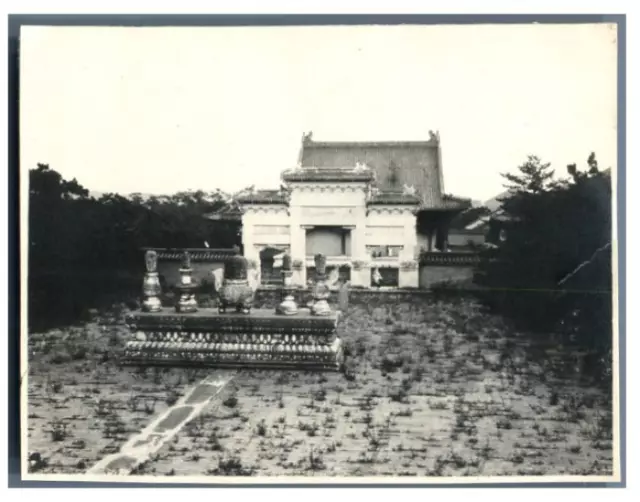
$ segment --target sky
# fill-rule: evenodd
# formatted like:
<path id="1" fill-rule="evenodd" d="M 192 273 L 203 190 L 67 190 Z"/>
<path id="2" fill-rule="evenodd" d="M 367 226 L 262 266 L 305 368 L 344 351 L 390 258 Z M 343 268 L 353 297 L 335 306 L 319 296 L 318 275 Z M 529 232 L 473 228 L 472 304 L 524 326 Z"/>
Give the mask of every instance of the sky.
<path id="1" fill-rule="evenodd" d="M 594 151 L 602 167 L 616 168 L 617 81 L 616 28 L 610 25 L 468 25 L 464 26 L 261 27 L 216 28 L 22 27 L 20 91 L 21 170 L 31 169 L 44 162 L 68 179 L 75 178 L 90 191 L 167 194 L 190 189 L 235 191 L 245 187 L 278 188 L 281 171 L 296 166 L 302 134 L 311 130 L 316 141 L 427 141 L 430 129 L 440 132 L 445 192 L 484 201 L 503 191 L 501 173 L 514 171 L 531 153 L 549 162 L 563 175 L 569 162 L 584 165 L 590 152 Z"/>

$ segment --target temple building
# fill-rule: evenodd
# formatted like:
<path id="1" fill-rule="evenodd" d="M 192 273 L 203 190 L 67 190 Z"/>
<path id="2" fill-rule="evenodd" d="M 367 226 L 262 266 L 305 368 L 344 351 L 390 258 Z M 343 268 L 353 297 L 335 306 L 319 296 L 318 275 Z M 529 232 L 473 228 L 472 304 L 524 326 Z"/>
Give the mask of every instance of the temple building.
<path id="1" fill-rule="evenodd" d="M 242 224 L 242 247 L 244 255 L 261 270 L 262 282 L 268 282 L 276 270 L 279 255 L 288 251 L 292 257 L 294 271 L 293 282 L 303 287 L 312 276 L 315 253 L 327 255 L 327 269 L 338 269 L 341 279 L 350 281 L 351 287 L 419 287 L 419 258 L 421 252 L 447 252 L 448 224 L 457 213 L 470 205 L 470 201 L 445 195 L 439 134 L 431 132 L 428 140 L 407 142 L 320 142 L 313 140 L 311 133 L 303 135 L 297 167 L 282 172 L 280 189 L 253 191 L 237 198 L 237 212 Z M 228 214 L 210 216 L 214 218 L 228 218 Z"/>

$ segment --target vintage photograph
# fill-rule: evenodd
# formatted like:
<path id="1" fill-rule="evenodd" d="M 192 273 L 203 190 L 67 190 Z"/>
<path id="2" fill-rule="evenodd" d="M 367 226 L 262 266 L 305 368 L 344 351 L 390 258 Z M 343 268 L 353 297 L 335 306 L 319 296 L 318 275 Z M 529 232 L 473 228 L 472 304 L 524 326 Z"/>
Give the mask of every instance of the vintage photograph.
<path id="1" fill-rule="evenodd" d="M 173 483 L 286 482 L 372 483 L 601 482 L 620 482 L 620 400 L 617 308 L 618 29 L 616 23 L 380 24 L 365 25 L 213 26 L 22 26 L 19 41 L 19 97 L 22 278 L 21 413 L 22 479 Z"/>

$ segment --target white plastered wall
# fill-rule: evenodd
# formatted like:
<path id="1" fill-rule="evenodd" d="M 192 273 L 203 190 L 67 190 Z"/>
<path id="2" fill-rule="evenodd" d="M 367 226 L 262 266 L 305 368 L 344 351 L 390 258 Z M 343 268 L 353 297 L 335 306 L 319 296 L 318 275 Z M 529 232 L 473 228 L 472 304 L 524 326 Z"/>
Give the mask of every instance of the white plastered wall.
<path id="1" fill-rule="evenodd" d="M 413 266 L 409 268 L 401 265 L 414 262 L 417 256 L 418 248 L 416 225 L 416 217 L 412 206 L 389 205 L 379 206 L 371 206 L 366 221 L 366 229 L 365 240 L 367 246 L 402 246 L 402 250 L 398 257 L 369 259 L 371 266 L 387 266 L 399 268 L 399 287 L 417 287 L 419 280 L 419 272 L 417 267 Z M 366 280 L 370 281 L 370 269 Z"/>

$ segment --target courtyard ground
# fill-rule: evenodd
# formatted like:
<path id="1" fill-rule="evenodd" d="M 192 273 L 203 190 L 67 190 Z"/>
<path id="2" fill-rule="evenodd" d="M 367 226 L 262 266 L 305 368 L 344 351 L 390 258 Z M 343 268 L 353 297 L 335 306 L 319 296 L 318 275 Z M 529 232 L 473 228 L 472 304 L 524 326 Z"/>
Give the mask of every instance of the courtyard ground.
<path id="1" fill-rule="evenodd" d="M 452 476 L 612 475 L 612 409 L 606 395 L 575 372 L 567 355 L 540 345 L 533 347 L 530 338 L 511 331 L 499 317 L 484 314 L 473 301 L 441 302 L 423 298 L 394 305 L 371 302 L 365 305 L 351 305 L 341 324 L 341 335 L 352 353 L 347 374 L 267 371 L 120 369 L 115 356 L 127 337 L 122 310 L 96 314 L 96 321 L 80 326 L 29 335 L 28 446 L 30 473 L 83 474 L 107 455 L 117 452 L 131 436 L 143 429 L 202 380 L 216 375 L 229 381 L 201 412 L 132 473 L 165 476 Z"/>

